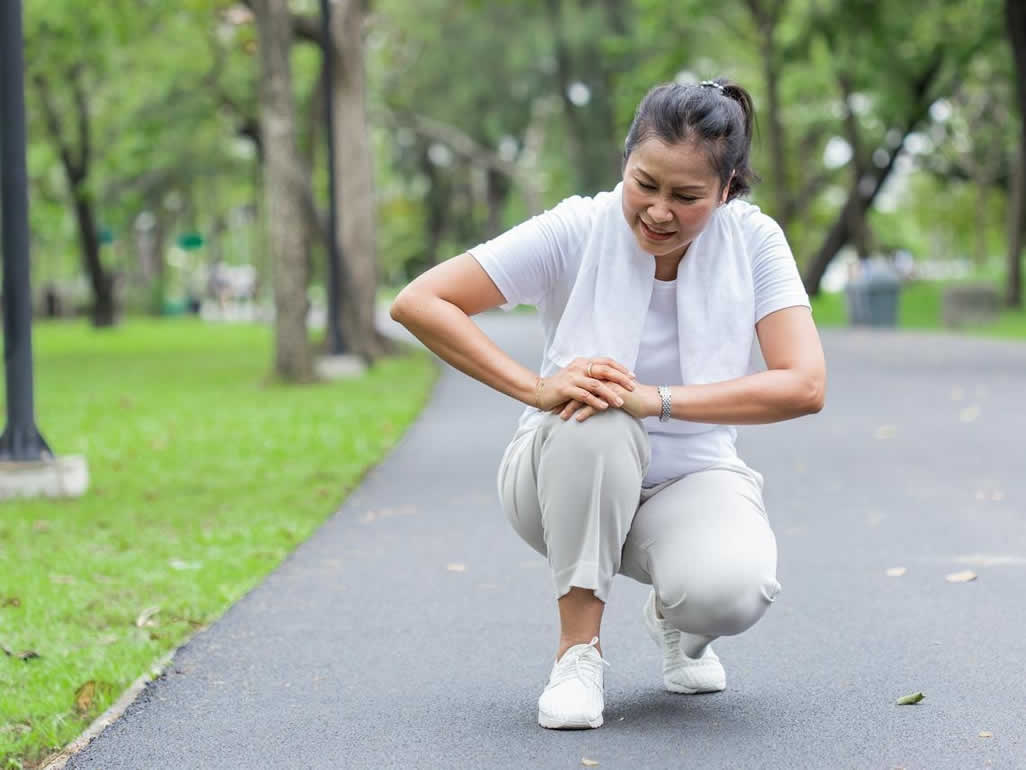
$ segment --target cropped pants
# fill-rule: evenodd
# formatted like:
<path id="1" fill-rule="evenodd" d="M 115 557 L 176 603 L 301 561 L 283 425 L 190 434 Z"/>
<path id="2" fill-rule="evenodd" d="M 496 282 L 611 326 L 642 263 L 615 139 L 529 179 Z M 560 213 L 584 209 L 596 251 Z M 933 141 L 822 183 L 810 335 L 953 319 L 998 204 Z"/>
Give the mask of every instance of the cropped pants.
<path id="1" fill-rule="evenodd" d="M 659 613 L 675 628 L 688 634 L 685 653 L 697 657 L 715 637 L 741 633 L 758 621 L 781 590 L 776 578 L 777 546 L 762 500 L 762 476 L 744 465 L 715 467 L 683 476 L 648 489 L 641 486 L 651 458 L 648 437 L 641 422 L 620 409 L 609 409 L 581 422 L 548 414 L 538 428 L 514 439 L 503 458 L 498 474 L 499 494 L 505 514 L 520 537 L 549 560 L 558 598 L 575 586 L 593 590 L 598 599 L 607 601 L 614 576 L 619 573 L 654 587 Z"/>

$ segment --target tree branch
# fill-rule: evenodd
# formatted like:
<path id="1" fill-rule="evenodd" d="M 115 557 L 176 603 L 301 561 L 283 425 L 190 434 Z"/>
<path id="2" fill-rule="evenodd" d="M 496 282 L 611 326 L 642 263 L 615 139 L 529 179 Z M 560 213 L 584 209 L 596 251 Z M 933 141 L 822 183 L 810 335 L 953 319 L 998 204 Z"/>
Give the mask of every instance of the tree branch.
<path id="1" fill-rule="evenodd" d="M 79 159 L 78 166 L 83 179 L 88 176 L 92 155 L 90 121 L 88 102 L 82 80 L 83 64 L 77 63 L 69 70 L 69 77 L 71 84 L 78 117 L 79 149 Z"/>
<path id="2" fill-rule="evenodd" d="M 65 140 L 63 128 L 58 114 L 52 103 L 47 78 L 41 74 L 36 74 L 33 79 L 39 91 L 48 132 L 56 145 L 67 175 L 70 187 L 74 188 L 81 182 L 84 177 L 72 154 L 71 149 Z"/>

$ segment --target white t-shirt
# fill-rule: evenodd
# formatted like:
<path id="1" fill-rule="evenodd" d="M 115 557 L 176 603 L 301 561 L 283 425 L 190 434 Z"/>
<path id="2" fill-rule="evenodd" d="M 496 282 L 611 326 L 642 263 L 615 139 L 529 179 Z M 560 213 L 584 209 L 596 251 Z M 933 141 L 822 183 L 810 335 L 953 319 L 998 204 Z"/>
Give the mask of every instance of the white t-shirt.
<path id="1" fill-rule="evenodd" d="M 520 304 L 537 306 L 545 334 L 545 351 L 549 350 L 581 264 L 581 250 L 599 216 L 624 218 L 619 205 L 611 205 L 611 191 L 589 198 L 574 196 L 470 251 L 506 299 L 506 311 Z M 754 287 L 755 321 L 785 307 L 810 305 L 789 246 L 778 224 L 751 204 L 736 199 L 725 206 L 725 213 L 736 217 L 744 231 L 746 243 L 758 245 L 748 251 Z M 656 417 L 642 420 L 650 437 L 653 459 L 643 484 L 648 487 L 710 466 L 742 463 L 735 452 L 736 427 L 674 420 L 662 424 Z M 675 282 L 655 281 L 634 368 L 642 384 L 683 385 L 678 337 Z M 532 431 L 545 414 L 529 406 L 522 415 L 513 444 Z M 547 377 L 557 370 L 546 354 L 540 373 Z M 762 360 L 753 344 L 753 362 Z"/>

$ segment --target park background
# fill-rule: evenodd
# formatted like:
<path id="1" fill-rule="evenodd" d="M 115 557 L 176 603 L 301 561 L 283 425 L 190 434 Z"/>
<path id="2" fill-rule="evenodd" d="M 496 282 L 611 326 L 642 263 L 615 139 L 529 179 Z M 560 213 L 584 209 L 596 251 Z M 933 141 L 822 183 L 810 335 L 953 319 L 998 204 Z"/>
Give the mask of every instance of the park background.
<path id="1" fill-rule="evenodd" d="M 436 375 L 428 356 L 399 347 L 374 328 L 379 305 L 413 276 L 571 195 L 609 189 L 619 178 L 623 139 L 639 98 L 656 82 L 728 77 L 752 91 L 759 119 L 752 164 L 762 178 L 750 198 L 783 224 L 822 327 L 847 324 L 845 284 L 874 264 L 888 264 L 901 278 L 897 323 L 904 328 L 943 330 L 945 295 L 965 284 L 989 289 L 992 316 L 955 331 L 1026 338 L 1021 276 L 1026 176 L 1026 9 L 1016 0 L 927 1 L 909 10 L 885 1 L 739 0 L 719 3 L 598 0 L 333 2 L 329 45 L 324 44 L 317 0 L 106 2 L 25 0 L 24 17 L 37 421 L 56 453 L 88 456 L 91 488 L 78 500 L 6 502 L 0 527 L 0 750 L 4 768 L 32 767 L 76 736 L 138 676 L 254 586 L 329 515 L 416 415 Z M 327 296 L 333 221 L 340 279 L 338 327 L 345 350 L 368 365 L 364 375 L 341 382 L 319 381 L 315 360 L 330 349 Z M 338 175 L 334 211 L 329 196 L 328 117 Z M 325 115 L 325 84 L 333 95 L 332 115 Z"/>

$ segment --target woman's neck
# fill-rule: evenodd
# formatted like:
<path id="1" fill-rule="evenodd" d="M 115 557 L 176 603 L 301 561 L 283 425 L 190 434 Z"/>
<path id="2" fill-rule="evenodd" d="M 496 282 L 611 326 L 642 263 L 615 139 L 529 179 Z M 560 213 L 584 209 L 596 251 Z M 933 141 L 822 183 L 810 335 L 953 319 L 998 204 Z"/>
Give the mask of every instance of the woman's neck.
<path id="1" fill-rule="evenodd" d="M 655 279 L 663 281 L 671 281 L 676 279 L 679 264 L 686 254 L 690 243 L 689 243 L 678 253 L 673 253 L 655 257 L 656 264 Z"/>

